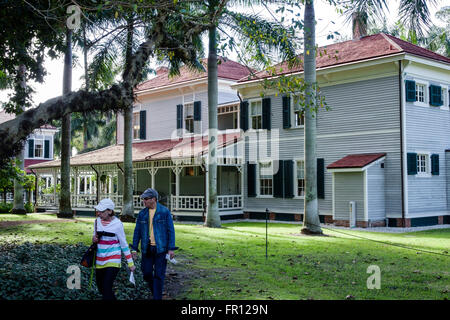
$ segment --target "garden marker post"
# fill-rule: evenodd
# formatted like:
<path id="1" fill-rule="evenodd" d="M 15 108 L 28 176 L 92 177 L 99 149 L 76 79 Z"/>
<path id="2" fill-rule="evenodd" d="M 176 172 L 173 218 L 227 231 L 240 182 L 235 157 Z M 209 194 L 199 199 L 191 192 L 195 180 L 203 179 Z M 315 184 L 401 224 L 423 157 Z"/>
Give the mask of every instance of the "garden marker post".
<path id="1" fill-rule="evenodd" d="M 269 211 L 267 207 L 266 210 L 266 259 L 267 261 L 268 253 L 268 215 Z"/>

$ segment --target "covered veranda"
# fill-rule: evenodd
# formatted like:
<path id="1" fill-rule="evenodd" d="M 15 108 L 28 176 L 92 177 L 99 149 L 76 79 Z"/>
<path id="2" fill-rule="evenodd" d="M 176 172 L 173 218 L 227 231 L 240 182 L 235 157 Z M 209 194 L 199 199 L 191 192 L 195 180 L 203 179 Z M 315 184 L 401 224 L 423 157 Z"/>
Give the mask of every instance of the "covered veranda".
<path id="1" fill-rule="evenodd" d="M 208 174 L 207 170 L 208 136 L 200 136 L 181 139 L 164 140 L 133 143 L 133 204 L 136 213 L 143 208 L 143 204 L 139 197 L 146 188 L 151 187 L 157 189 L 160 195 L 160 202 L 168 207 L 175 216 L 190 216 L 203 217 L 206 212 L 206 205 L 208 201 Z M 102 199 L 109 198 L 113 200 L 119 212 L 123 204 L 123 145 L 116 145 L 86 153 L 77 155 L 71 158 L 71 204 L 74 211 L 93 211 L 93 207 Z M 242 153 L 242 144 L 237 133 L 219 135 L 217 152 L 218 178 L 218 203 L 220 216 L 242 214 L 243 206 L 243 189 L 244 183 Z M 45 189 L 37 188 L 36 203 L 38 209 L 52 210 L 59 209 L 59 189 L 54 187 Z M 56 160 L 28 167 L 37 177 L 38 182 L 43 177 L 52 177 L 51 181 L 58 182 L 60 174 L 60 161 Z"/>

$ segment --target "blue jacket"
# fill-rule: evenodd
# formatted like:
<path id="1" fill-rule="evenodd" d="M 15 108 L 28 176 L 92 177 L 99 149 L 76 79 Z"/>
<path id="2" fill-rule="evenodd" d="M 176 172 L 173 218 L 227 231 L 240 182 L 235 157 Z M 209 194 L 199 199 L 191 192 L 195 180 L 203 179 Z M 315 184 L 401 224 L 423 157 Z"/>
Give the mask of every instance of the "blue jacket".
<path id="1" fill-rule="evenodd" d="M 153 220 L 153 230 L 157 249 L 157 253 L 167 252 L 169 250 L 176 250 L 175 243 L 175 234 L 172 216 L 168 208 L 158 203 Z M 139 252 L 138 247 L 141 241 L 141 249 L 143 255 L 147 252 L 149 240 L 149 208 L 145 208 L 140 211 L 136 220 L 136 224 L 133 237 L 133 243 L 129 246 L 134 250 Z"/>

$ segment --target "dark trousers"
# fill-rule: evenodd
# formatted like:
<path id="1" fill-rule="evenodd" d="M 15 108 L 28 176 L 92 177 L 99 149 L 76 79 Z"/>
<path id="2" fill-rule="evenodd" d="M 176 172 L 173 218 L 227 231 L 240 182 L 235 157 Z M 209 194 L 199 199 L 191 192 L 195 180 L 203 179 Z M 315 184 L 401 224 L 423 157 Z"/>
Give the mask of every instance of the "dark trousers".
<path id="1" fill-rule="evenodd" d="M 120 268 L 114 267 L 107 267 L 105 268 L 96 269 L 96 281 L 99 292 L 102 294 L 102 300 L 116 300 L 113 290 L 113 283 L 116 278 Z"/>
<path id="2" fill-rule="evenodd" d="M 151 246 L 146 254 L 142 254 L 142 259 L 141 266 L 143 274 L 144 280 L 148 282 L 149 287 L 152 293 L 154 300 L 162 300 L 162 295 L 164 282 L 167 263 L 165 256 L 166 252 L 158 254 L 155 246 Z"/>

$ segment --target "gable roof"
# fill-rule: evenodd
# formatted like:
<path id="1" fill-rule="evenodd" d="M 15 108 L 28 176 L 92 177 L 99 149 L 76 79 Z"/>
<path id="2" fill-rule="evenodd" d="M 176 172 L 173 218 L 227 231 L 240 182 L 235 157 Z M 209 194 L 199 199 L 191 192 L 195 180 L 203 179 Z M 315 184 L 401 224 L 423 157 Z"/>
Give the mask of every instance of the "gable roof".
<path id="1" fill-rule="evenodd" d="M 334 169 L 355 168 L 362 168 L 375 161 L 387 155 L 384 153 L 369 153 L 367 154 L 354 154 L 348 155 L 334 162 L 327 166 L 327 169 Z"/>
<path id="2" fill-rule="evenodd" d="M 397 54 L 406 53 L 450 64 L 450 58 L 445 57 L 431 51 L 384 33 L 381 33 L 364 37 L 357 40 L 351 40 L 322 47 L 319 48 L 316 60 L 316 68 L 318 69 L 327 67 L 336 66 L 347 63 L 362 61 L 381 57 L 385 57 Z M 291 73 L 304 71 L 302 64 L 289 69 L 287 62 L 283 62 L 275 66 L 275 70 L 281 70 L 277 75 L 282 75 Z M 243 78 L 238 81 L 240 83 L 260 78 L 266 78 L 272 76 L 264 70 L 257 73 L 251 80 L 247 77 Z M 303 55 L 298 55 L 301 60 Z"/>
<path id="3" fill-rule="evenodd" d="M 184 139 L 171 139 L 134 143 L 132 145 L 133 162 L 152 160 L 182 159 L 205 155 L 208 149 L 208 136 L 200 136 Z M 122 163 L 124 158 L 124 144 L 120 145 L 115 145 L 73 156 L 70 160 L 70 166 L 76 166 Z M 217 148 L 220 149 L 239 140 L 240 132 L 228 134 L 219 134 Z M 31 165 L 30 169 L 60 167 L 60 160 L 55 160 L 42 163 Z"/>
<path id="4" fill-rule="evenodd" d="M 175 84 L 180 84 L 194 80 L 207 79 L 207 59 L 202 59 L 201 63 L 205 66 L 205 71 L 194 70 L 186 66 L 182 66 L 180 69 L 180 74 L 173 77 L 169 77 L 167 72 L 162 71 L 161 74 L 138 85 L 136 90 L 137 94 L 141 91 L 158 88 L 163 88 L 163 87 Z M 236 81 L 248 75 L 250 71 L 247 67 L 229 59 L 220 57 L 221 62 L 218 66 L 218 78 L 232 80 Z"/>

